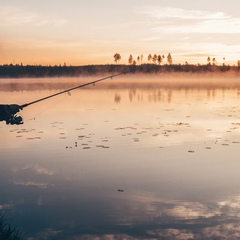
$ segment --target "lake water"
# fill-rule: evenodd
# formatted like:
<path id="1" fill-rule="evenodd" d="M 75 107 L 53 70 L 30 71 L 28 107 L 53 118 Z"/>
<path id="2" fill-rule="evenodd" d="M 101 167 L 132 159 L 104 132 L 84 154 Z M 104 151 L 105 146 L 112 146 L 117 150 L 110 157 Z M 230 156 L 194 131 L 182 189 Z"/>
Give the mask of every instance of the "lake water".
<path id="1" fill-rule="evenodd" d="M 184 76 L 177 80 L 177 76 L 169 78 L 165 76 L 164 80 L 159 76 L 146 75 L 135 79 L 127 75 L 73 91 L 27 107 L 21 113 L 24 120 L 24 125 L 10 125 L 0 122 L 1 139 L 0 144 L 0 209 L 6 213 L 6 218 L 24 234 L 28 240 L 47 239 L 51 240 L 102 239 L 240 239 L 240 233 L 240 102 L 240 85 L 234 77 L 217 79 L 191 76 L 186 82 Z M 9 103 L 24 104 L 82 83 L 77 79 L 68 79 L 0 80 L 1 103 Z M 89 77 L 83 81 L 92 81 L 98 79 Z"/>

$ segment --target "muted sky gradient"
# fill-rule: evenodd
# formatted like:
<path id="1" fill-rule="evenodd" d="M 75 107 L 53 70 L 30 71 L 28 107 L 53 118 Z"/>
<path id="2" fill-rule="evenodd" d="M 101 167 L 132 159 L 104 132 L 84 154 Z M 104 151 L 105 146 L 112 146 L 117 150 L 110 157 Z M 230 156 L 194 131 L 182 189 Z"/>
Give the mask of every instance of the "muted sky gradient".
<path id="1" fill-rule="evenodd" d="M 199 1 L 191 0 L 90 0 L 43 0 L 39 1 L 27 0 L 0 0 L 0 64 L 11 63 L 54 65 L 65 64 L 70 65 L 101 64 L 114 63 L 113 54 L 119 52 L 122 57 L 121 63 L 127 64 L 130 53 L 136 59 L 138 55 L 144 54 L 143 62 L 147 62 L 147 54 L 167 54 L 171 52 L 174 63 L 183 63 L 187 61 L 191 63 L 207 63 L 207 57 L 216 58 L 219 64 L 236 64 L 240 57 L 240 0 L 203 0 Z"/>

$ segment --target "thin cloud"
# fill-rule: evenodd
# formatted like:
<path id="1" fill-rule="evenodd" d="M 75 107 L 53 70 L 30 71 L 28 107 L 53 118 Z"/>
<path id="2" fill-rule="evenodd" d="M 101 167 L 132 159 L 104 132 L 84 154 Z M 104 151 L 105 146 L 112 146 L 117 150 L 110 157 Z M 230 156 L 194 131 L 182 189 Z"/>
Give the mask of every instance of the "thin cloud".
<path id="1" fill-rule="evenodd" d="M 13 208 L 13 205 L 9 204 L 0 204 L 0 210 L 5 209 L 9 209 Z"/>
<path id="2" fill-rule="evenodd" d="M 55 174 L 55 171 L 50 169 L 47 169 L 36 164 L 32 165 L 33 164 L 28 164 L 22 168 L 16 169 L 18 168 L 12 169 L 12 173 L 16 174 L 23 171 L 31 171 L 38 175 L 46 175 L 51 176 Z"/>
<path id="3" fill-rule="evenodd" d="M 210 227 L 203 229 L 203 231 L 202 236 L 207 239 L 240 239 L 240 232 L 239 223 L 224 223 L 217 226 L 211 227 Z"/>
<path id="4" fill-rule="evenodd" d="M 223 58 L 226 58 L 226 60 L 233 59 L 237 58 L 240 52 L 240 46 L 235 44 L 231 45 L 229 45 L 223 42 L 214 42 L 216 43 L 204 42 L 199 43 L 197 42 L 193 43 L 185 42 L 179 42 L 181 43 L 177 43 L 175 48 L 175 52 L 181 54 L 181 56 L 188 57 L 186 56 L 196 58 L 196 56 L 200 57 L 204 57 L 205 60 L 209 55 L 213 57 L 213 56 L 217 58 L 217 60 L 221 62 Z"/>
<path id="5" fill-rule="evenodd" d="M 13 26 L 17 26 L 26 24 L 30 24 L 36 26 L 48 25 L 52 25 L 56 27 L 59 27 L 66 24 L 67 20 L 65 19 L 57 18 L 53 16 L 43 16 L 36 12 L 32 12 L 18 8 L 11 6 L 0 6 L 0 13 L 1 11 L 0 20 L 0 25 L 9 27 Z"/>
<path id="6" fill-rule="evenodd" d="M 137 195 L 129 196 L 132 200 L 127 209 L 128 213 L 131 213 L 129 219 L 126 219 L 126 205 L 118 212 L 118 217 L 119 219 L 123 218 L 126 223 L 127 220 L 130 226 L 136 226 L 141 218 L 142 228 L 146 227 L 145 231 L 153 238 L 176 239 L 211 239 L 215 238 L 220 239 L 239 239 L 240 233 L 239 224 L 234 220 L 239 218 L 240 208 L 239 202 L 240 198 L 239 196 L 230 196 L 223 200 L 209 204 L 197 201 L 195 202 L 170 200 L 155 196 L 148 193 L 148 196 Z M 165 222 L 161 227 L 154 229 L 148 229 L 149 224 L 152 220 L 153 224 Z M 190 228 L 189 229 L 189 224 L 194 227 Z M 192 229 L 197 229 L 197 231 L 192 231 Z M 179 230 L 179 226 L 183 227 Z"/>
<path id="7" fill-rule="evenodd" d="M 47 169 L 36 164 L 34 165 L 29 165 L 25 166 L 22 170 L 31 170 L 35 172 L 36 174 L 41 175 L 54 175 L 55 171 Z"/>
<path id="8" fill-rule="evenodd" d="M 172 206 L 172 208 L 168 209 L 165 210 L 167 216 L 171 216 L 177 219 L 179 218 L 182 219 L 190 219 L 205 218 L 209 218 L 214 216 L 220 212 L 218 212 L 210 211 L 209 207 L 206 206 L 200 203 L 188 202 L 179 202 L 179 206 L 178 204 Z"/>
<path id="9" fill-rule="evenodd" d="M 147 6 L 138 8 L 137 12 L 142 14 L 146 14 L 159 19 L 168 19 L 172 18 L 174 19 L 178 18 L 179 19 L 187 19 L 191 20 L 196 19 L 203 19 L 207 20 L 216 19 L 227 19 L 228 17 L 222 12 L 211 12 L 196 10 L 187 10 L 179 8 L 167 7 L 166 7 Z"/>
<path id="10" fill-rule="evenodd" d="M 45 188 L 52 185 L 49 185 L 51 184 L 41 182 L 27 181 L 26 182 L 22 181 L 13 181 L 14 185 L 22 186 L 26 186 L 29 187 L 27 186 L 36 187 Z"/>
<path id="11" fill-rule="evenodd" d="M 29 23 L 36 21 L 37 17 L 37 14 L 24 11 L 11 6 L 0 6 L 0 13 L 1 11 L 0 19 L 1 25 L 5 25 L 10 26 Z"/>
<path id="12" fill-rule="evenodd" d="M 164 34 L 177 34 L 198 33 L 202 34 L 227 33 L 240 33 L 239 24 L 240 26 L 240 18 L 235 18 L 222 12 L 211 12 L 195 10 L 187 10 L 178 8 L 164 7 L 149 6 L 145 7 L 137 8 L 136 11 L 139 14 L 145 15 L 149 17 L 152 22 L 152 31 Z"/>

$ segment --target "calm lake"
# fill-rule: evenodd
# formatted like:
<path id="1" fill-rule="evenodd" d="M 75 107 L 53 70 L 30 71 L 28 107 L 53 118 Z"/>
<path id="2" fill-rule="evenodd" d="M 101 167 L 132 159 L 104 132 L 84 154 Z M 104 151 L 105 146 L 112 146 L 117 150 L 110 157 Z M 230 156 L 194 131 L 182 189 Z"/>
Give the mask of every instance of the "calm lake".
<path id="1" fill-rule="evenodd" d="M 239 78 L 232 76 L 219 77 L 187 76 L 160 76 L 150 74 L 137 77 L 130 75 L 122 76 L 70 92 L 27 107 L 20 112 L 24 120 L 24 125 L 10 125 L 0 122 L 0 208 L 10 223 L 21 231 L 27 240 L 126 239 L 240 239 L 240 85 Z M 86 78 L 36 79 L 14 80 L 4 79 L 0 81 L 0 104 L 24 104 L 85 82 L 97 80 L 99 76 Z"/>

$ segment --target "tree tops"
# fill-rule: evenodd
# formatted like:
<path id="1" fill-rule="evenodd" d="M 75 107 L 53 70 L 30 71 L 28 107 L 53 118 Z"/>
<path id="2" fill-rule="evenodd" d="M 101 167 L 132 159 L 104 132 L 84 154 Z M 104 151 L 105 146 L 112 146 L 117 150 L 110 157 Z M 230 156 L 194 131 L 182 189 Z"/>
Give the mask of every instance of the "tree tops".
<path id="1" fill-rule="evenodd" d="M 147 57 L 147 63 L 144 63 L 144 58 L 143 54 L 139 55 L 135 60 L 131 53 L 128 59 L 128 64 L 120 64 L 121 56 L 120 52 L 113 55 L 115 64 L 97 65 L 71 66 L 67 66 L 66 64 L 57 66 L 28 65 L 25 66 L 21 64 L 0 65 L 0 78 L 10 78 L 33 77 L 60 77 L 65 76 L 76 77 L 80 75 L 88 75 L 108 73 L 125 72 L 130 71 L 142 73 L 174 72 L 196 72 L 200 73 L 207 72 L 221 72 L 230 71 L 240 72 L 240 60 L 238 61 L 236 66 L 231 66 L 223 64 L 219 65 L 215 57 L 211 59 L 209 55 L 207 58 L 207 63 L 204 65 L 197 64 L 197 65 L 190 64 L 186 61 L 185 64 L 172 64 L 174 63 L 170 52 L 166 58 L 164 54 L 149 54 Z"/>
<path id="2" fill-rule="evenodd" d="M 149 64 L 150 63 L 161 65 L 163 62 L 165 58 L 164 54 L 162 55 L 153 54 L 149 54 L 147 58 Z M 143 64 L 143 54 L 139 55 L 135 61 L 132 54 L 131 53 L 128 59 L 128 64 L 131 65 L 137 65 Z M 121 55 L 119 53 L 115 53 L 113 57 L 114 57 L 114 61 L 117 65 L 121 59 Z M 171 65 L 173 62 L 171 54 L 169 53 L 167 56 L 167 64 Z"/>

